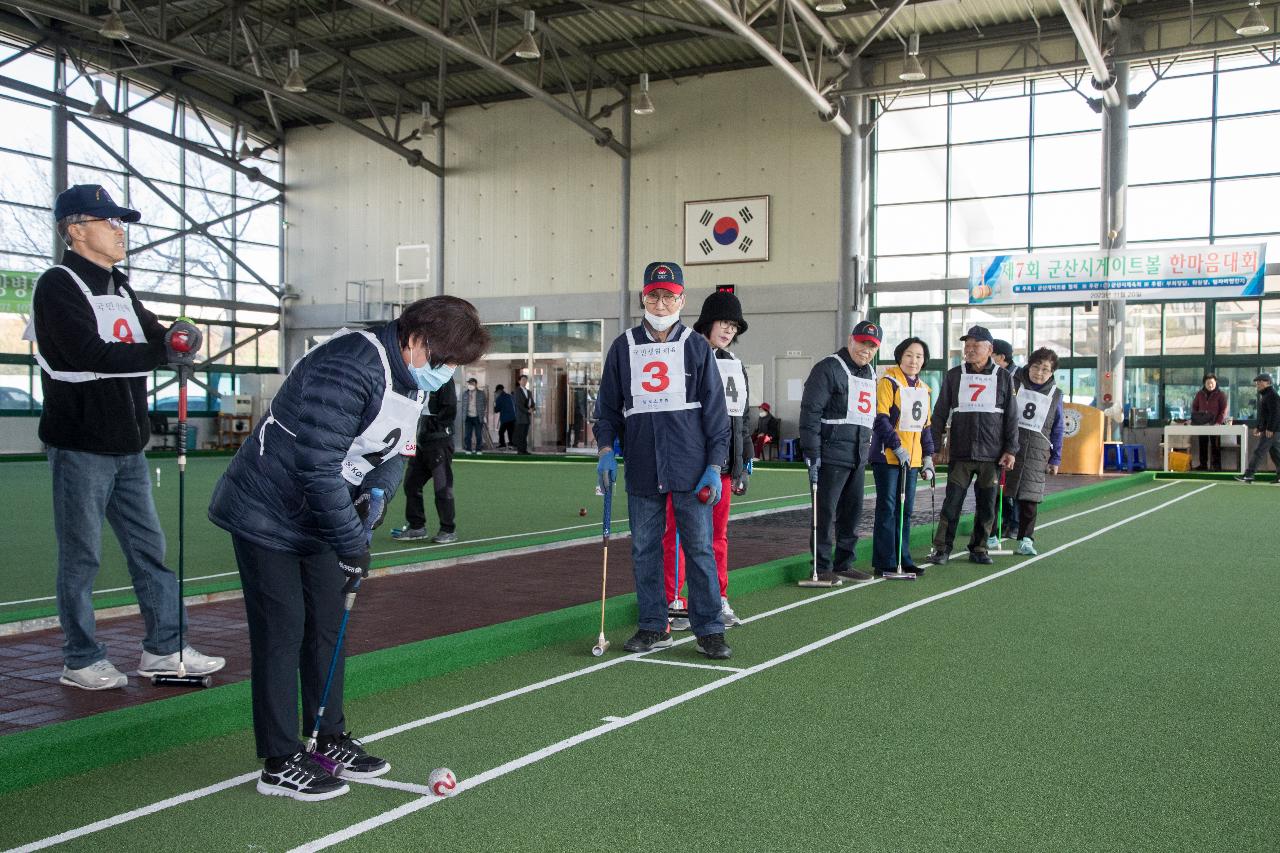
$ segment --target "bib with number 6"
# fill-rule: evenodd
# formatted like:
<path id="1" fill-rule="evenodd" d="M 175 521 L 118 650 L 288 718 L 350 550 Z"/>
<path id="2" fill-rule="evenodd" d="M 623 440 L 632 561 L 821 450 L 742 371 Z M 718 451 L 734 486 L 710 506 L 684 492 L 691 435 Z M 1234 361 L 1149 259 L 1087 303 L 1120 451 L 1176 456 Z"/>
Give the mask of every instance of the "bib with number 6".
<path id="1" fill-rule="evenodd" d="M 663 342 L 637 341 L 639 330 L 633 330 L 629 351 L 631 407 L 625 412 L 626 416 L 643 413 L 675 411 L 699 407 L 700 403 L 689 404 L 686 398 L 685 357 L 685 339 L 692 331 L 684 327 L 679 336 Z"/>
<path id="2" fill-rule="evenodd" d="M 990 374 L 974 374 L 960 373 L 959 396 L 957 408 L 958 412 L 995 413 L 1001 411 L 997 406 L 998 382 L 998 375 L 994 372 Z"/>
<path id="3" fill-rule="evenodd" d="M 747 399 L 745 375 L 742 362 L 736 358 L 718 359 L 716 362 L 724 389 L 728 414 L 732 417 L 738 417 L 744 414 L 747 403 Z"/>
<path id="4" fill-rule="evenodd" d="M 1018 392 L 1017 398 L 1018 416 L 1018 424 L 1020 428 L 1037 432 L 1042 431 L 1052 405 L 1052 398 L 1048 395 L 1033 391 L 1028 388 L 1024 387 Z"/>
<path id="5" fill-rule="evenodd" d="M 927 387 L 921 383 L 914 387 L 908 386 L 898 386 L 900 401 L 900 409 L 899 420 L 896 428 L 898 431 L 917 433 L 921 432 L 929 416 L 929 402 L 930 396 Z"/>

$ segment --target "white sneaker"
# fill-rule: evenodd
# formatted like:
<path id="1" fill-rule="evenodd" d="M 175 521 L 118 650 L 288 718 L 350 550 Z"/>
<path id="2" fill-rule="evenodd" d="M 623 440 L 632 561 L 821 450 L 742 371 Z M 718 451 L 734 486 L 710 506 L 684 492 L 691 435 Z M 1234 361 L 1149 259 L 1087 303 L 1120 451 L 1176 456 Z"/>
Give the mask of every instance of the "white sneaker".
<path id="1" fill-rule="evenodd" d="M 1001 541 L 1000 538 L 996 536 L 989 536 L 986 542 L 988 550 L 999 550 Z"/>
<path id="2" fill-rule="evenodd" d="M 1037 555 L 1038 553 L 1034 547 L 1033 540 L 1029 537 L 1025 537 L 1021 539 L 1016 553 L 1020 555 L 1033 556 Z"/>
<path id="3" fill-rule="evenodd" d="M 226 662 L 224 658 L 203 655 L 189 645 L 184 647 L 182 654 L 182 661 L 187 675 L 208 675 L 223 669 Z M 179 654 L 175 652 L 168 655 L 156 655 L 143 650 L 138 672 L 141 677 L 177 674 L 179 666 Z"/>
<path id="4" fill-rule="evenodd" d="M 107 660 L 103 659 L 89 666 L 74 670 L 65 666 L 59 680 L 61 684 L 92 691 L 126 687 L 128 683 L 128 677 L 119 671 Z"/>
<path id="5" fill-rule="evenodd" d="M 741 621 L 731 607 L 726 597 L 722 596 L 721 600 L 722 604 L 720 615 L 720 619 L 726 628 L 741 625 Z"/>

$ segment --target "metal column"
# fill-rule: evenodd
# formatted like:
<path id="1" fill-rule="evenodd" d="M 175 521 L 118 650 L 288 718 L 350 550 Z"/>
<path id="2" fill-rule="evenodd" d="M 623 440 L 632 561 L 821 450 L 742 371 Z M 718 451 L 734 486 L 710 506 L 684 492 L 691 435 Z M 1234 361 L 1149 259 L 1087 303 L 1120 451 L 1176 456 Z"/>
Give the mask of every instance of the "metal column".
<path id="1" fill-rule="evenodd" d="M 1116 105 L 1103 103 L 1101 224 L 1100 247 L 1105 254 L 1125 248 L 1126 242 L 1127 154 L 1129 123 L 1129 64 L 1117 61 L 1114 66 Z M 1106 298 L 1099 303 L 1099 341 L 1097 371 L 1098 407 L 1106 411 L 1112 440 L 1121 440 L 1125 394 L 1125 301 L 1121 298 Z M 1116 53 L 1128 52 L 1128 23 L 1117 19 L 1113 25 Z"/>
<path id="2" fill-rule="evenodd" d="M 631 312 L 631 299 L 629 291 L 630 238 L 631 214 L 631 156 L 621 158 L 620 187 L 619 263 L 618 284 L 618 311 L 619 335 L 629 327 Z M 632 104 L 629 90 L 622 108 L 622 143 L 629 152 L 632 150 Z"/>
<path id="3" fill-rule="evenodd" d="M 862 236 L 864 216 L 863 164 L 865 144 L 861 129 L 865 100 L 862 96 L 841 97 L 841 112 L 853 130 L 851 134 L 841 136 L 839 197 L 840 201 L 840 254 L 837 276 L 835 332 L 835 344 L 837 348 L 845 346 L 853 325 L 866 314 L 867 307 L 863 276 L 862 251 Z M 859 69 L 855 65 L 848 79 L 860 81 Z"/>
<path id="4" fill-rule="evenodd" d="M 435 113 L 438 119 L 436 130 L 436 162 L 441 170 L 438 176 L 437 189 L 437 212 L 436 245 L 433 257 L 433 272 L 435 283 L 434 293 L 438 296 L 445 294 L 445 253 L 446 191 L 445 178 L 447 171 L 445 167 L 447 125 L 445 121 L 445 87 L 447 71 L 447 53 L 442 46 L 438 52 L 437 85 L 437 101 Z M 440 6 L 441 28 L 447 30 L 449 24 L 449 4 L 446 0 Z"/>
<path id="5" fill-rule="evenodd" d="M 68 114 L 66 106 L 60 103 L 55 103 L 51 110 L 52 123 L 51 176 L 52 200 L 68 188 Z M 65 53 L 61 47 L 56 47 L 54 53 L 54 71 L 53 90 L 60 95 L 66 95 Z M 66 247 L 55 228 L 51 249 L 51 257 L 55 265 L 61 263 L 63 251 Z"/>

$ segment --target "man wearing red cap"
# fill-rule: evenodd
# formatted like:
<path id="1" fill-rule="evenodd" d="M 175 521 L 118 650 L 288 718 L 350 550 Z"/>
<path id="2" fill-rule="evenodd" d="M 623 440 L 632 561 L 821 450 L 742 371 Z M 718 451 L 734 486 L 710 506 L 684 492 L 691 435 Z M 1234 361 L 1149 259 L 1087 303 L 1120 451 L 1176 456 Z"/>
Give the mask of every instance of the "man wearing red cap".
<path id="1" fill-rule="evenodd" d="M 728 456 L 730 423 L 716 360 L 706 338 L 678 322 L 685 295 L 682 270 L 673 262 L 654 262 L 645 269 L 641 302 L 645 321 L 614 339 L 606 358 L 597 399 L 595 433 L 599 448 L 598 481 L 602 490 L 610 489 L 616 477 L 615 439 L 620 440 L 626 460 L 626 487 L 639 620 L 638 631 L 623 647 L 630 652 L 647 651 L 672 645 L 664 585 L 662 542 L 668 498 L 673 506 L 676 526 L 686 558 L 690 621 L 699 652 L 713 659 L 727 659 L 732 652 L 724 641 L 720 589 L 712 546 L 712 510 L 722 491 L 721 466 Z M 704 504 L 697 495 L 704 487 L 710 496 Z"/>
<path id="2" fill-rule="evenodd" d="M 800 441 L 812 481 L 817 483 L 817 504 L 816 559 L 819 579 L 838 586 L 842 578 L 858 581 L 871 581 L 872 575 L 854 568 L 857 531 L 863 503 L 865 473 L 876 410 L 877 391 L 872 363 L 883 333 L 877 324 L 863 320 L 851 332 L 847 346 L 815 364 L 804 384 L 799 427 Z M 832 567 L 832 521 L 835 525 L 834 573 Z"/>

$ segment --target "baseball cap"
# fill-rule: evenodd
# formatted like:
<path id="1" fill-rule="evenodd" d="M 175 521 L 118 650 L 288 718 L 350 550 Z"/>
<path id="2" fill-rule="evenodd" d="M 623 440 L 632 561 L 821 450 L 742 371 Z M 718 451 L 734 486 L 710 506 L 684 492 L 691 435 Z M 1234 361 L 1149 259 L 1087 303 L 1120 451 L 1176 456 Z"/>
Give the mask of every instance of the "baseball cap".
<path id="1" fill-rule="evenodd" d="M 674 294 L 682 294 L 684 290 L 683 272 L 679 266 L 673 262 L 658 261 L 650 263 L 644 271 L 642 293 L 646 294 L 653 290 L 662 289 L 668 290 Z"/>
<path id="2" fill-rule="evenodd" d="M 770 404 L 766 402 L 762 402 L 759 407 L 762 410 L 766 412 L 771 412 L 771 408 Z"/>
<path id="3" fill-rule="evenodd" d="M 130 223 L 138 222 L 142 215 L 137 211 L 117 205 L 103 186 L 91 184 L 81 184 L 72 186 L 57 196 L 54 207 L 54 219 L 59 220 L 71 215 L 82 214 L 105 219 L 117 218 Z"/>
<path id="4" fill-rule="evenodd" d="M 1259 374 L 1252 380 L 1255 382 L 1260 381 L 1264 381 L 1268 383 L 1273 383 L 1272 374 L 1264 372 Z"/>
<path id="5" fill-rule="evenodd" d="M 863 320 L 858 323 L 851 332 L 851 336 L 858 342 L 872 342 L 879 346 L 882 338 L 882 329 L 876 324 L 867 320 Z"/>
<path id="6" fill-rule="evenodd" d="M 978 325 L 974 325 L 969 328 L 965 335 L 961 337 L 962 341 L 973 339 L 977 341 L 986 341 L 994 344 L 994 339 L 990 332 L 987 328 Z"/>

